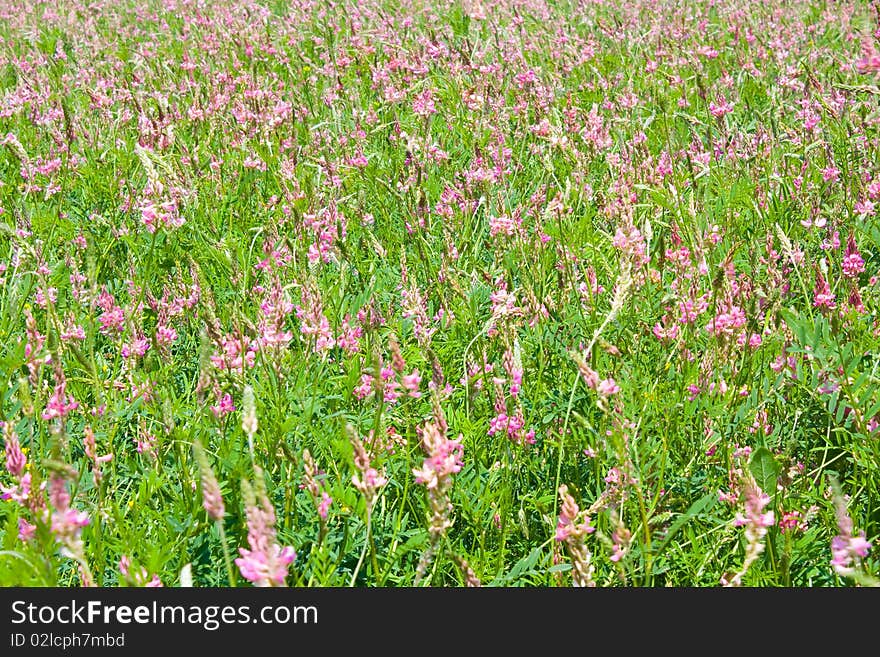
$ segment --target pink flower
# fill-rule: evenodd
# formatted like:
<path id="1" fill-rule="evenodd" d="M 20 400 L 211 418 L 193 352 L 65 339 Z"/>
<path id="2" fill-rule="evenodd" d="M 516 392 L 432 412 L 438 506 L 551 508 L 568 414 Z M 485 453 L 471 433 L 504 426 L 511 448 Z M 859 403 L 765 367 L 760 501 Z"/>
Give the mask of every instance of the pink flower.
<path id="1" fill-rule="evenodd" d="M 26 457 L 21 449 L 20 444 L 16 435 L 12 430 L 12 426 L 11 422 L 7 422 L 4 426 L 4 430 L 6 462 L 7 471 L 15 478 L 20 478 L 24 471 L 27 461 Z"/>
<path id="2" fill-rule="evenodd" d="M 421 377 L 418 371 L 414 370 L 411 374 L 402 376 L 401 379 L 402 386 L 409 391 L 409 396 L 412 397 L 417 398 L 421 396 L 421 392 L 419 390 L 419 386 L 421 381 Z"/>
<path id="3" fill-rule="evenodd" d="M 435 105 L 433 94 L 431 89 L 426 89 L 421 94 L 417 95 L 413 101 L 413 112 L 419 116 L 427 117 L 437 112 Z"/>
<path id="4" fill-rule="evenodd" d="M 227 335 L 219 339 L 220 355 L 211 355 L 210 359 L 216 368 L 235 372 L 242 374 L 245 368 L 252 368 L 256 362 L 257 343 L 242 335 Z"/>
<path id="5" fill-rule="evenodd" d="M 880 54 L 875 48 L 872 41 L 866 39 L 862 44 L 862 58 L 856 61 L 855 66 L 856 71 L 861 74 L 877 73 L 880 72 Z"/>
<path id="6" fill-rule="evenodd" d="M 18 536 L 22 542 L 26 542 L 32 540 L 35 535 L 37 527 L 20 517 L 18 523 L 18 527 L 19 531 Z"/>
<path id="7" fill-rule="evenodd" d="M 785 512 L 779 521 L 778 524 L 781 534 L 791 530 L 800 531 L 804 531 L 807 526 L 806 520 L 799 511 L 795 510 L 789 512 Z"/>
<path id="8" fill-rule="evenodd" d="M 608 396 L 616 394 L 621 390 L 612 377 L 599 382 L 597 386 L 597 392 L 603 396 Z"/>
<path id="9" fill-rule="evenodd" d="M 67 482 L 61 477 L 56 475 L 51 478 L 49 491 L 51 504 L 53 508 L 50 518 L 50 526 L 52 534 L 63 546 L 75 554 L 79 554 L 82 548 L 82 544 L 80 536 L 82 528 L 90 524 L 89 516 L 84 512 L 76 510 L 70 507 L 70 496 L 67 490 Z"/>
<path id="10" fill-rule="evenodd" d="M 325 484 L 323 480 L 317 478 L 324 472 L 319 471 L 315 461 L 307 448 L 303 453 L 303 461 L 304 465 L 303 482 L 300 488 L 305 488 L 309 493 L 316 507 L 317 513 L 322 520 L 327 520 L 329 509 L 333 501 L 331 496 L 324 490 Z"/>
<path id="11" fill-rule="evenodd" d="M 352 392 L 357 399 L 362 400 L 373 394 L 374 390 L 372 374 L 367 373 L 362 373 L 360 381 L 360 385 L 354 388 Z"/>
<path id="12" fill-rule="evenodd" d="M 372 466 L 370 454 L 367 450 L 353 427 L 347 426 L 347 432 L 354 451 L 354 464 L 358 473 L 352 476 L 352 483 L 364 496 L 368 509 L 371 509 L 378 495 L 378 490 L 387 484 L 387 478 Z"/>
<path id="13" fill-rule="evenodd" d="M 874 215 L 876 207 L 874 202 L 867 199 L 863 199 L 858 201 L 853 205 L 853 209 L 856 214 L 865 215 Z"/>
<path id="14" fill-rule="evenodd" d="M 645 239 L 640 230 L 633 225 L 629 224 L 618 227 L 612 240 L 612 244 L 624 254 L 630 257 L 634 266 L 637 268 L 647 264 L 649 261 Z"/>
<path id="15" fill-rule="evenodd" d="M 324 520 L 326 520 L 328 516 L 329 509 L 332 503 L 332 498 L 326 491 L 322 491 L 322 495 L 320 503 L 318 504 L 317 511 L 320 517 Z"/>
<path id="16" fill-rule="evenodd" d="M 234 560 L 243 577 L 257 586 L 284 586 L 289 567 L 296 557 L 296 553 L 292 547 L 281 547 L 276 543 L 275 517 L 274 509 L 266 494 L 262 470 L 255 466 L 256 491 L 245 481 L 242 486 L 246 507 L 249 549 L 239 548 L 241 556 Z"/>
<path id="17" fill-rule="evenodd" d="M 591 562 L 591 555 L 585 543 L 586 536 L 595 531 L 590 518 L 586 513 L 580 510 L 575 500 L 570 494 L 566 485 L 561 484 L 558 491 L 561 501 L 555 536 L 555 540 L 564 545 L 571 561 L 572 569 L 572 584 L 576 587 L 591 587 L 596 586 L 592 578 L 594 568 Z"/>
<path id="18" fill-rule="evenodd" d="M 840 170 L 833 166 L 830 166 L 822 170 L 823 177 L 823 181 L 828 182 L 836 182 L 839 180 Z"/>
<path id="19" fill-rule="evenodd" d="M 31 482 L 32 478 L 30 473 L 25 473 L 21 477 L 17 486 L 5 487 L 0 484 L 0 499 L 5 500 L 12 500 L 22 505 L 27 505 L 32 502 L 31 493 Z"/>
<path id="20" fill-rule="evenodd" d="M 440 421 L 428 422 L 419 430 L 423 449 L 428 457 L 423 461 L 422 468 L 413 470 L 416 483 L 426 485 L 430 509 L 429 522 L 429 532 L 436 538 L 443 534 L 452 524 L 452 505 L 448 497 L 448 492 L 452 485 L 452 475 L 458 473 L 463 466 L 463 449 L 460 435 L 458 439 L 448 439 L 445 435 L 445 422 L 441 414 Z"/>
<path id="21" fill-rule="evenodd" d="M 101 325 L 100 332 L 106 334 L 115 332 L 120 333 L 123 331 L 125 318 L 122 308 L 118 306 L 113 306 L 103 312 L 99 319 Z"/>
<path id="22" fill-rule="evenodd" d="M 350 326 L 350 319 L 347 315 L 343 321 L 340 329 L 340 333 L 336 341 L 338 346 L 343 349 L 346 353 L 353 354 L 358 352 L 359 348 L 359 339 L 363 334 L 363 329 L 359 326 Z"/>
<path id="23" fill-rule="evenodd" d="M 743 526 L 746 540 L 746 553 L 743 565 L 739 571 L 731 577 L 723 576 L 722 583 L 726 586 L 739 586 L 745 574 L 763 550 L 764 546 L 763 540 L 767 533 L 768 528 L 774 525 L 775 519 L 773 511 L 763 511 L 770 502 L 770 497 L 760 489 L 752 476 L 737 470 L 731 475 L 740 478 L 740 489 L 743 506 L 743 512 L 737 514 L 734 521 L 734 526 Z M 748 458 L 747 454 L 738 457 L 735 452 L 734 458 Z"/>
<path id="24" fill-rule="evenodd" d="M 821 273 L 822 272 L 816 271 L 816 285 L 814 289 L 814 299 L 813 306 L 825 310 L 832 310 L 836 307 L 835 296 L 832 292 L 827 282 Z"/>
<path id="25" fill-rule="evenodd" d="M 62 380 L 55 388 L 53 395 L 50 397 L 41 416 L 43 420 L 50 420 L 54 418 L 63 418 L 71 411 L 77 409 L 79 405 L 73 397 L 65 394 L 66 382 Z"/>
<path id="26" fill-rule="evenodd" d="M 126 555 L 122 555 L 118 564 L 118 568 L 128 584 L 139 587 L 154 588 L 162 587 L 164 586 L 156 573 L 148 580 L 149 573 L 143 566 L 132 568 L 132 564 L 130 558 Z"/>
<path id="27" fill-rule="evenodd" d="M 579 371 L 587 387 L 595 390 L 599 384 L 599 376 L 596 371 L 589 367 L 585 360 L 579 358 L 578 363 Z"/>
<path id="28" fill-rule="evenodd" d="M 178 336 L 176 331 L 172 326 L 161 325 L 156 328 L 156 340 L 159 345 L 169 345 L 175 341 Z"/>
<path id="29" fill-rule="evenodd" d="M 852 234 L 850 234 L 847 241 L 847 245 L 842 262 L 842 268 L 844 275 L 848 278 L 856 278 L 861 273 L 865 271 L 865 262 L 859 251 L 858 247 Z"/>
<path id="30" fill-rule="evenodd" d="M 215 521 L 222 521 L 225 515 L 225 507 L 219 484 L 211 466 L 207 454 L 200 442 L 196 439 L 193 443 L 194 452 L 200 473 L 203 506 L 211 519 Z"/>
<path id="31" fill-rule="evenodd" d="M 313 350 L 318 353 L 332 348 L 336 343 L 330 327 L 329 321 L 324 314 L 322 302 L 318 290 L 311 285 L 305 285 L 302 290 L 301 305 L 296 305 L 296 316 L 300 321 L 300 333 L 308 338 L 314 337 Z"/>
<path id="32" fill-rule="evenodd" d="M 712 115 L 717 118 L 721 118 L 726 115 L 732 112 L 735 105 L 723 98 L 718 103 L 710 102 L 709 106 L 709 110 Z"/>
<path id="33" fill-rule="evenodd" d="M 652 332 L 657 339 L 663 341 L 668 341 L 675 340 L 678 335 L 679 331 L 678 325 L 674 324 L 668 328 L 665 328 L 661 323 L 657 322 L 654 326 Z"/>
<path id="34" fill-rule="evenodd" d="M 846 498 L 839 492 L 839 486 L 836 481 L 832 480 L 832 491 L 838 527 L 838 535 L 833 538 L 831 544 L 832 555 L 831 564 L 837 574 L 844 576 L 854 575 L 860 559 L 866 557 L 872 544 L 866 538 L 863 530 L 854 535 L 853 521 L 848 512 L 846 504 Z"/>
<path id="35" fill-rule="evenodd" d="M 738 306 L 734 305 L 721 305 L 717 314 L 705 327 L 708 333 L 718 336 L 731 336 L 735 334 L 737 330 L 741 328 L 746 324 L 747 318 L 744 311 Z"/>
<path id="36" fill-rule="evenodd" d="M 416 483 L 424 484 L 428 489 L 442 487 L 444 482 L 452 475 L 460 471 L 463 465 L 462 460 L 463 448 L 459 440 L 451 440 L 446 438 L 435 424 L 428 422 L 422 430 L 422 446 L 429 456 L 424 461 L 421 469 L 414 470 Z"/>
<path id="37" fill-rule="evenodd" d="M 217 418 L 223 417 L 225 415 L 236 410 L 231 394 L 225 392 L 221 397 L 216 405 L 209 406 L 211 410 Z"/>

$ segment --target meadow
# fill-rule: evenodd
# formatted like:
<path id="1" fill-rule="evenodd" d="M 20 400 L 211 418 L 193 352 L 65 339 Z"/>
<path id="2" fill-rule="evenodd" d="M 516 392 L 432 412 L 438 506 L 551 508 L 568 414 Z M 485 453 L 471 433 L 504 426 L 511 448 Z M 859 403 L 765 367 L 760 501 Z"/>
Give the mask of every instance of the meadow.
<path id="1" fill-rule="evenodd" d="M 850 587 L 880 582 L 880 382 L 880 2 L 801 0 L 293 0 L 0 0 L 0 586 L 343 586 Z"/>

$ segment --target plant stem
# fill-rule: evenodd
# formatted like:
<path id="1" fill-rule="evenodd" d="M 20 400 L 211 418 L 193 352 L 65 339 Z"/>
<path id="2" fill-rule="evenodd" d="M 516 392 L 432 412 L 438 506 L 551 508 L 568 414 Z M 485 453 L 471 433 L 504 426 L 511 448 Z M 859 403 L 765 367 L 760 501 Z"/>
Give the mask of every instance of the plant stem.
<path id="1" fill-rule="evenodd" d="M 228 547 L 228 543 L 226 537 L 224 525 L 222 520 L 217 520 L 216 522 L 220 535 L 224 556 L 229 584 L 230 587 L 236 587 L 236 580 Z"/>

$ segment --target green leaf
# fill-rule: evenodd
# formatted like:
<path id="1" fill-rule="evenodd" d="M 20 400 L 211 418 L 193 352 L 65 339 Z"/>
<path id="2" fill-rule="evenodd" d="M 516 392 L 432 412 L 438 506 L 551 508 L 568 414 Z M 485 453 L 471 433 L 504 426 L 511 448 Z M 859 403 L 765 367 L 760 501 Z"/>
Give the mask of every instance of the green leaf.
<path id="1" fill-rule="evenodd" d="M 685 513 L 681 514 L 669 527 L 661 543 L 655 552 L 655 556 L 661 554 L 674 536 L 684 525 L 694 517 L 709 510 L 718 498 L 717 492 L 712 492 L 699 499 L 690 506 Z"/>
<path id="2" fill-rule="evenodd" d="M 548 568 L 547 571 L 548 573 L 563 572 L 569 571 L 572 567 L 570 563 L 561 563 Z"/>
<path id="3" fill-rule="evenodd" d="M 534 567 L 541 556 L 542 548 L 540 546 L 535 548 L 527 555 L 521 559 L 513 566 L 509 572 L 500 576 L 488 584 L 490 586 L 504 586 L 508 585 L 522 575 L 534 572 Z"/>
<path id="4" fill-rule="evenodd" d="M 763 492 L 771 495 L 776 492 L 777 480 L 781 468 L 772 453 L 767 448 L 761 447 L 753 452 L 749 464 L 749 469 L 756 482 Z"/>

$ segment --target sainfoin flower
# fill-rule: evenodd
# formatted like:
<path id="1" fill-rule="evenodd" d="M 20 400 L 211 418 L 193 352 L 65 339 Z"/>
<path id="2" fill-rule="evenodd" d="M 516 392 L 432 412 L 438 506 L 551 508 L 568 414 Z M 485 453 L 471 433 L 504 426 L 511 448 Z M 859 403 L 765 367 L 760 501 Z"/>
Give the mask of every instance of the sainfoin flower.
<path id="1" fill-rule="evenodd" d="M 609 396 L 617 393 L 621 390 L 613 378 L 609 378 L 600 381 L 597 386 L 597 392 L 603 396 Z"/>
<path id="2" fill-rule="evenodd" d="M 27 461 L 26 457 L 21 448 L 20 443 L 16 435 L 13 431 L 11 422 L 7 422 L 4 426 L 4 432 L 6 463 L 7 470 L 14 478 L 20 478 L 24 471 Z"/>
<path id="3" fill-rule="evenodd" d="M 859 251 L 853 235 L 851 234 L 848 238 L 845 253 L 842 262 L 842 268 L 844 275 L 848 278 L 855 278 L 861 273 L 865 271 L 865 262 Z"/>
<path id="4" fill-rule="evenodd" d="M 262 470 L 255 465 L 255 488 L 247 481 L 242 481 L 242 491 L 245 502 L 248 532 L 247 539 L 250 548 L 238 548 L 241 556 L 234 560 L 244 578 L 259 587 L 284 586 L 289 566 L 296 558 L 296 553 L 292 547 L 282 547 L 277 543 L 275 525 L 276 519 L 274 509 L 266 493 Z"/>
<path id="5" fill-rule="evenodd" d="M 304 466 L 303 481 L 301 488 L 305 488 L 309 493 L 316 508 L 318 514 L 322 521 L 327 520 L 328 512 L 333 500 L 326 490 L 326 483 L 319 477 L 324 473 L 319 470 L 316 462 L 308 449 L 305 449 L 303 453 L 303 462 Z"/>
<path id="6" fill-rule="evenodd" d="M 764 549 L 763 540 L 769 528 L 775 524 L 774 512 L 770 511 L 763 511 L 770 502 L 770 497 L 762 491 L 750 473 L 741 471 L 737 473 L 740 479 L 740 493 L 743 511 L 737 514 L 734 521 L 734 526 L 745 528 L 746 550 L 744 561 L 740 570 L 730 578 L 722 577 L 722 584 L 726 586 L 739 586 L 745 574 Z"/>
<path id="7" fill-rule="evenodd" d="M 84 433 L 83 443 L 86 456 L 92 461 L 93 467 L 93 478 L 96 485 L 99 484 L 102 478 L 101 465 L 110 461 L 113 459 L 113 454 L 110 453 L 98 456 L 94 432 L 90 426 L 85 426 Z"/>
<path id="8" fill-rule="evenodd" d="M 568 491 L 567 485 L 563 484 L 558 489 L 561 505 L 555 535 L 556 541 L 564 544 L 572 563 L 572 584 L 576 587 L 594 587 L 595 583 L 592 578 L 594 567 L 591 563 L 591 555 L 585 543 L 585 537 L 595 531 L 588 516 L 580 510 L 574 499 Z"/>
<path id="9" fill-rule="evenodd" d="M 90 523 L 89 515 L 82 511 L 78 511 L 70 506 L 71 498 L 67 488 L 68 482 L 66 478 L 57 473 L 52 475 L 49 484 L 49 493 L 50 509 L 44 509 L 53 538 L 60 544 L 62 554 L 77 561 L 80 567 L 81 580 L 84 586 L 89 586 L 93 584 L 93 580 L 86 563 L 83 542 L 81 536 L 82 529 Z"/>
<path id="10" fill-rule="evenodd" d="M 124 554 L 120 559 L 118 566 L 120 573 L 127 583 L 136 587 L 155 588 L 163 587 L 163 584 L 156 573 L 150 578 L 148 571 L 142 566 L 132 567 L 131 558 Z"/>
<path id="11" fill-rule="evenodd" d="M 462 467 L 463 448 L 459 439 L 447 439 L 436 422 L 428 422 L 421 430 L 422 447 L 428 456 L 424 461 L 421 468 L 413 470 L 416 483 L 425 485 L 428 491 L 428 496 L 431 513 L 429 531 L 432 535 L 443 534 L 452 524 L 451 514 L 452 506 L 448 498 L 448 491 L 452 484 L 452 475 L 459 472 Z"/>
<path id="12" fill-rule="evenodd" d="M 814 297 L 813 306 L 824 310 L 832 310 L 836 307 L 835 296 L 831 290 L 828 283 L 821 272 L 817 271 L 816 276 L 816 285 L 814 291 Z"/>
<path id="13" fill-rule="evenodd" d="M 832 559 L 831 564 L 835 572 L 842 576 L 851 576 L 855 574 L 862 558 L 867 556 L 871 546 L 863 529 L 854 535 L 854 526 L 853 521 L 847 509 L 847 503 L 846 499 L 839 490 L 839 485 L 836 481 L 832 481 L 832 490 L 838 529 L 838 534 L 832 539 L 831 546 Z"/>
<path id="14" fill-rule="evenodd" d="M 354 451 L 354 463 L 358 473 L 352 476 L 352 483 L 364 496 L 368 511 L 371 510 L 380 489 L 387 483 L 387 479 L 382 472 L 373 467 L 370 453 L 365 447 L 353 427 L 347 425 L 347 432 Z"/>
<path id="15" fill-rule="evenodd" d="M 222 521 L 225 515 L 225 507 L 219 485 L 212 469 L 207 455 L 199 440 L 193 441 L 193 447 L 200 473 L 203 506 L 211 519 L 215 521 Z"/>
<path id="16" fill-rule="evenodd" d="M 722 98 L 717 102 L 709 102 L 709 110 L 712 115 L 717 118 L 720 118 L 732 112 L 734 107 L 733 103 L 730 102 L 723 98 Z"/>

